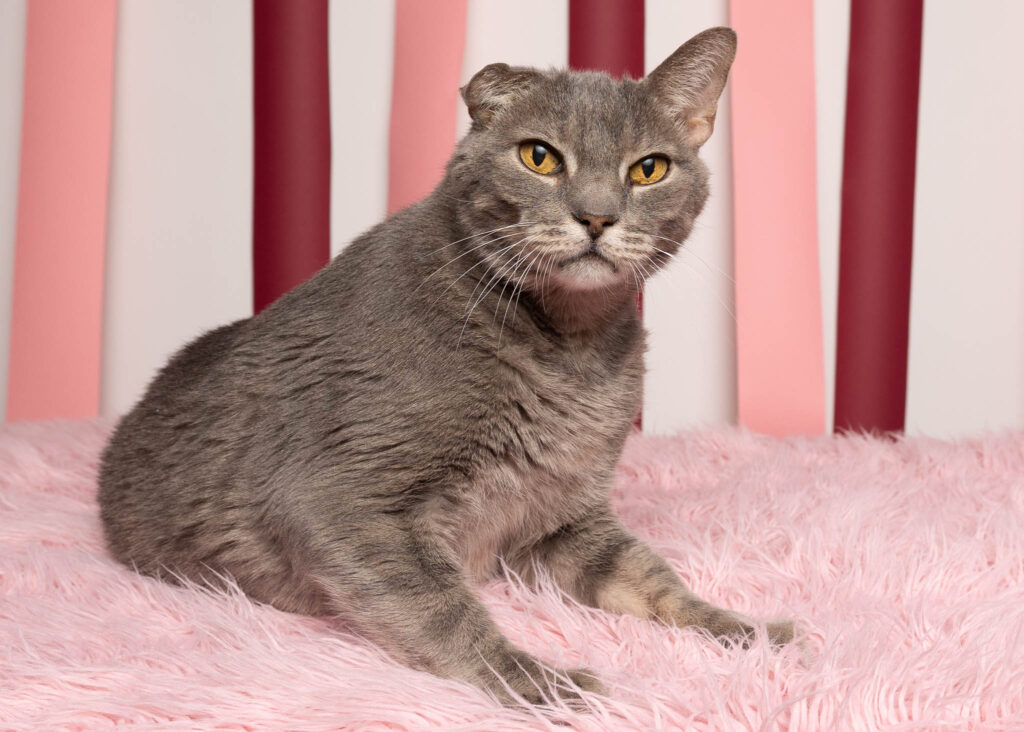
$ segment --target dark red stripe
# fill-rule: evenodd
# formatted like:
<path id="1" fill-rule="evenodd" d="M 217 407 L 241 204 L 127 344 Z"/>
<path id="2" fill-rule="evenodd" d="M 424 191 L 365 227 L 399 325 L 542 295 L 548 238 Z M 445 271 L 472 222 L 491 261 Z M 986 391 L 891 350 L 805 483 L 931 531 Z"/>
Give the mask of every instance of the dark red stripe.
<path id="1" fill-rule="evenodd" d="M 328 71 L 327 0 L 253 0 L 254 50 L 254 142 L 253 278 L 254 311 L 259 312 L 282 294 L 308 278 L 329 260 L 330 170 L 331 154 Z"/>
<path id="2" fill-rule="evenodd" d="M 572 69 L 604 71 L 617 78 L 627 75 L 637 80 L 644 75 L 644 0 L 569 0 L 569 64 Z"/>
<path id="3" fill-rule="evenodd" d="M 835 424 L 836 430 L 902 431 L 905 414 L 917 124 L 923 0 L 852 0 L 842 195 L 836 377 Z"/>

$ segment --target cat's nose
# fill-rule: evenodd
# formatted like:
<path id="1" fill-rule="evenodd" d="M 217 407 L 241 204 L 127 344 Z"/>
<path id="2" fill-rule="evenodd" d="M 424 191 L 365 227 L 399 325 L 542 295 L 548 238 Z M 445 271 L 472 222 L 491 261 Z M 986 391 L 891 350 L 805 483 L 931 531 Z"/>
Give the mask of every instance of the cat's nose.
<path id="1" fill-rule="evenodd" d="M 587 213 L 582 213 L 578 214 L 573 214 L 574 219 L 586 228 L 592 240 L 596 240 L 603 233 L 604 229 L 611 226 L 616 222 L 618 217 L 613 215 L 599 215 Z"/>

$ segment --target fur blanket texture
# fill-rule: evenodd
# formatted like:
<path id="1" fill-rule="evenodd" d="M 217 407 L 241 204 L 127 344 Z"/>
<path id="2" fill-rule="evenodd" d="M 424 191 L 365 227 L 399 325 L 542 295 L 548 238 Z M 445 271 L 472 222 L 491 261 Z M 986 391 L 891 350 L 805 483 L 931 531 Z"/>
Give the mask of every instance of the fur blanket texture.
<path id="1" fill-rule="evenodd" d="M 1024 433 L 1002 433 L 954 443 L 921 438 L 826 437 L 783 441 L 736 430 L 691 431 L 672 438 L 632 437 L 626 448 L 612 502 L 626 524 L 661 553 L 699 595 L 757 618 L 796 618 L 802 642 L 775 652 L 759 638 L 747 649 L 725 647 L 698 633 L 578 606 L 550 586 L 526 589 L 513 576 L 481 587 L 481 596 L 508 638 L 558 667 L 592 667 L 608 688 L 608 696 L 587 696 L 588 708 L 502 708 L 481 690 L 400 666 L 337 620 L 294 616 L 249 601 L 240 593 L 176 587 L 136 575 L 105 554 L 95 498 L 97 459 L 111 426 L 105 422 L 14 423 L 0 428 L 0 730 L 106 729 L 255 730 L 745 730 L 1024 730 Z"/>

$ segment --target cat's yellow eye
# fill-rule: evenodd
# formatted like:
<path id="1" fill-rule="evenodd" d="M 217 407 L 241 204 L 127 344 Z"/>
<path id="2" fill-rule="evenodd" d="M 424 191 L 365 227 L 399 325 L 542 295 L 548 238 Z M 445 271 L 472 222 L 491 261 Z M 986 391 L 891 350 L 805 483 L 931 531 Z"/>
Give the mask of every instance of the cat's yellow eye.
<path id="1" fill-rule="evenodd" d="M 632 181 L 637 184 L 642 185 L 652 184 L 663 178 L 668 169 L 668 161 L 665 157 L 656 155 L 647 157 L 632 165 L 629 170 L 629 176 Z"/>
<path id="2" fill-rule="evenodd" d="M 522 143 L 519 148 L 520 157 L 525 165 L 535 172 L 546 175 L 555 172 L 561 167 L 562 161 L 551 147 L 540 141 L 528 141 Z"/>

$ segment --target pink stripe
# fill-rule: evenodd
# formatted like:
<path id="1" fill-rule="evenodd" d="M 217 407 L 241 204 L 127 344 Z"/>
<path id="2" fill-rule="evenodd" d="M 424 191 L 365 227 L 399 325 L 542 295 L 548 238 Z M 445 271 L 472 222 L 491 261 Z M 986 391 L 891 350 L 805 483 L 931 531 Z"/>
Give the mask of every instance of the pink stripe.
<path id="1" fill-rule="evenodd" d="M 108 170 L 110 142 L 116 0 L 28 0 L 24 93 L 7 411 L 8 420 L 92 416 L 97 415 L 99 400 L 101 327 Z"/>
<path id="2" fill-rule="evenodd" d="M 731 23 L 739 35 L 739 48 L 731 83 L 734 180 L 738 385 L 739 421 L 750 429 L 775 435 L 818 434 L 825 430 L 825 403 L 822 328 L 816 216 L 816 171 L 813 30 L 813 0 L 730 0 Z"/>
<path id="3" fill-rule="evenodd" d="M 465 40 L 466 18 L 466 0 L 446 0 L 442 2 L 424 2 L 420 0 L 395 0 L 395 44 L 389 148 L 389 184 L 388 213 L 393 212 L 419 200 L 429 193 L 442 177 L 445 165 L 454 147 L 459 84 Z"/>

